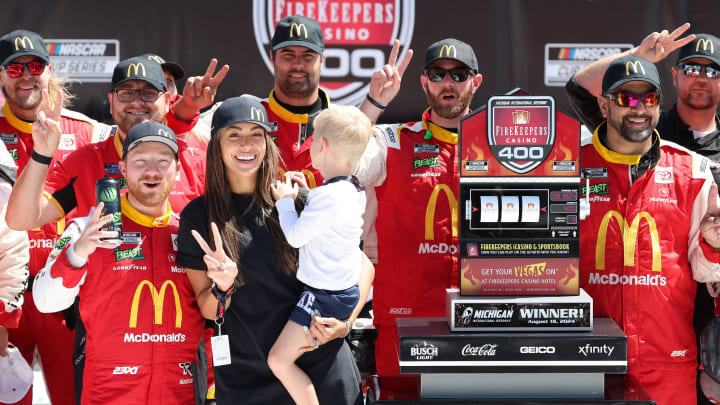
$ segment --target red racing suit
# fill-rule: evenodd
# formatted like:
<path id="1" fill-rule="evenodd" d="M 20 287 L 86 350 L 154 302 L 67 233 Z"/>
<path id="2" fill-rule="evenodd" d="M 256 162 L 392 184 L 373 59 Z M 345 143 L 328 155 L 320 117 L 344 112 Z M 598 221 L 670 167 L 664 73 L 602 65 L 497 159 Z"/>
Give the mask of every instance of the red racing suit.
<path id="1" fill-rule="evenodd" d="M 17 346 L 28 364 L 32 364 L 34 351 L 36 347 L 41 357 L 48 391 L 53 404 L 69 405 L 74 403 L 72 371 L 72 358 L 74 335 L 66 326 L 63 313 L 41 314 L 35 307 L 29 290 L 25 295 L 23 314 L 18 327 L 9 331 L 10 340 Z M 74 151 L 88 144 L 98 142 L 109 136 L 110 127 L 99 123 L 79 113 L 63 109 L 61 114 L 60 123 L 62 134 L 58 148 L 53 157 L 51 168 L 63 160 Z M 31 133 L 31 123 L 22 120 L 13 114 L 6 103 L 0 114 L 0 137 L 13 158 L 20 174 L 29 160 L 34 144 Z M 59 235 L 64 231 L 65 223 L 64 218 L 28 232 L 30 243 L 30 258 L 29 269 L 31 278 L 42 268 Z M 32 390 L 18 404 L 32 404 Z"/>
<path id="2" fill-rule="evenodd" d="M 374 323 L 378 329 L 378 339 L 376 345 L 376 361 L 378 374 L 398 374 L 396 317 L 436 317 L 445 315 L 445 288 L 458 286 L 458 221 L 457 204 L 459 181 L 457 158 L 457 134 L 429 122 L 429 109 L 421 121 L 404 124 L 383 125 L 376 127 L 367 149 L 354 171 L 363 185 L 376 187 L 378 210 L 376 224 L 378 247 L 378 263 L 376 267 L 373 296 Z M 428 140 L 423 138 L 431 130 L 432 138 Z"/>
<path id="3" fill-rule="evenodd" d="M 62 218 L 74 208 L 78 209 L 76 216 L 87 215 L 91 207 L 96 206 L 95 187 L 97 180 L 106 176 L 118 179 L 123 196 L 127 188 L 118 166 L 122 153 L 122 144 L 116 132 L 112 137 L 98 144 L 86 146 L 63 161 L 53 167 L 45 184 L 45 196 L 53 203 Z M 198 148 L 188 147 L 184 141 L 178 139 L 180 170 L 173 189 L 170 195 L 170 203 L 175 211 L 180 212 L 188 202 L 204 193 L 205 169 L 205 153 Z"/>
<path id="4" fill-rule="evenodd" d="M 607 149 L 600 140 L 607 128 L 602 123 L 591 138 L 583 139 L 581 159 L 584 174 L 590 169 L 590 214 L 582 223 L 580 236 L 581 258 L 581 285 L 594 299 L 594 316 L 611 317 L 627 334 L 628 374 L 635 376 L 659 405 L 696 404 L 696 339 L 692 323 L 696 283 L 718 280 L 720 276 L 720 255 L 702 240 L 699 225 L 707 210 L 708 194 L 713 180 L 708 160 L 674 144 L 661 142 L 655 132 L 656 164 L 632 181 L 632 169 L 642 158 L 638 155 L 623 155 Z"/>
<path id="5" fill-rule="evenodd" d="M 308 114 L 295 114 L 280 105 L 276 99 L 272 90 L 268 98 L 261 101 L 266 109 L 269 123 L 277 122 L 277 128 L 271 135 L 279 150 L 281 158 L 281 174 L 285 171 L 298 171 L 305 174 L 309 188 L 313 188 L 322 184 L 323 178 L 318 170 L 312 167 L 309 149 L 313 141 L 312 134 L 308 134 L 306 141 L 300 144 L 300 138 L 307 130 Z M 329 97 L 323 90 L 319 89 L 319 95 L 325 108 L 330 105 Z"/>
<path id="6" fill-rule="evenodd" d="M 73 267 L 67 255 L 68 248 L 80 237 L 90 217 L 79 218 L 73 221 L 51 254 L 46 266 L 37 276 L 33 293 L 39 308 L 44 311 L 57 311 L 72 305 L 75 297 L 80 296 L 79 310 L 87 332 L 86 354 L 82 400 L 82 404 L 127 404 L 131 403 L 176 404 L 194 404 L 192 371 L 201 335 L 204 329 L 204 321 L 197 305 L 193 289 L 183 269 L 176 264 L 178 219 L 169 206 L 164 217 L 154 218 L 141 214 L 124 197 L 122 203 L 123 243 L 115 249 L 98 248 L 81 268 Z"/>

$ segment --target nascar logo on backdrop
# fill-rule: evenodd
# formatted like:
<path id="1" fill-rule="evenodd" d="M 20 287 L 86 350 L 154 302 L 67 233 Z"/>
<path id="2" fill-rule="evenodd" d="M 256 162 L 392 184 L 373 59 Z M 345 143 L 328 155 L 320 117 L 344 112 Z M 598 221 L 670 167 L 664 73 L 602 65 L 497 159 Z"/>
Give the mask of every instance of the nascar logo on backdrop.
<path id="1" fill-rule="evenodd" d="M 45 39 L 54 73 L 55 72 L 83 82 L 110 82 L 114 68 L 119 61 L 119 40 L 115 39 Z"/>
<path id="2" fill-rule="evenodd" d="M 386 63 L 394 38 L 399 39 L 401 47 L 398 60 L 401 60 L 410 47 L 414 26 L 415 0 L 381 0 L 348 2 L 338 1 L 311 1 L 253 0 L 253 25 L 256 41 L 261 55 L 268 69 L 273 72 L 269 55 L 271 50 L 270 42 L 276 26 L 281 19 L 290 15 L 303 15 L 317 20 L 322 29 L 325 42 L 325 62 L 321 71 L 320 86 L 327 91 L 334 103 L 358 105 L 367 93 L 372 73 Z"/>
<path id="3" fill-rule="evenodd" d="M 563 87 L 572 75 L 586 66 L 595 61 L 611 55 L 617 54 L 633 48 L 633 44 L 595 44 L 547 43 L 545 46 L 545 58 L 544 81 L 545 85 L 549 87 Z"/>

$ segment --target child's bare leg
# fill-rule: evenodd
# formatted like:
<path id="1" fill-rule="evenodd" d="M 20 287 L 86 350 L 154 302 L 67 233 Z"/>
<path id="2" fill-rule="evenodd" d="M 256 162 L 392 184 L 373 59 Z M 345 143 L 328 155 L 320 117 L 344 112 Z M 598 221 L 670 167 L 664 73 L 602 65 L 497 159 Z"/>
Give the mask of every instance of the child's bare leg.
<path id="1" fill-rule="evenodd" d="M 292 321 L 288 321 L 270 351 L 268 357 L 268 364 L 273 373 L 281 382 L 287 390 L 296 404 L 301 405 L 310 404 L 315 405 L 319 404 L 318 399 L 311 380 L 295 363 L 297 359 L 302 353 L 301 348 L 313 345 L 310 335 L 298 324 Z"/>

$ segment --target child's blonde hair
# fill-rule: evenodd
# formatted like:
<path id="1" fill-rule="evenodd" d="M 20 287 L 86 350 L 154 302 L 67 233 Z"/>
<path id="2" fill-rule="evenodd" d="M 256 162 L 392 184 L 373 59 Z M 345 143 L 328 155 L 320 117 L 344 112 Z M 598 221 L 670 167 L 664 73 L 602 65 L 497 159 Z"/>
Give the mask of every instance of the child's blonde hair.
<path id="1" fill-rule="evenodd" d="M 313 123 L 314 129 L 314 142 L 325 138 L 335 151 L 335 155 L 338 159 L 342 159 L 351 166 L 355 165 L 362 155 L 367 145 L 372 129 L 372 124 L 369 118 L 355 106 L 332 105 L 318 114 Z"/>

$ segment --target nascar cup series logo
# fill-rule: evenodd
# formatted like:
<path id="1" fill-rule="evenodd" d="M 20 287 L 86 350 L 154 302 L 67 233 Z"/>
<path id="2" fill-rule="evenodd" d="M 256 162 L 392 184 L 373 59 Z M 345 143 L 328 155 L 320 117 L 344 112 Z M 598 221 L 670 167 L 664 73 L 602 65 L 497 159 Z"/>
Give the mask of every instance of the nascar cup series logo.
<path id="1" fill-rule="evenodd" d="M 386 63 L 394 39 L 399 39 L 401 47 L 398 60 L 402 60 L 409 48 L 413 33 L 415 4 L 414 0 L 365 0 L 349 2 L 337 0 L 300 0 L 296 1 L 270 0 L 253 0 L 253 24 L 256 41 L 261 55 L 269 70 L 273 71 L 269 55 L 271 50 L 271 41 L 276 25 L 282 18 L 292 15 L 302 15 L 317 20 L 322 29 L 325 45 L 325 62 L 321 71 L 320 86 L 327 91 L 334 103 L 358 105 L 367 93 L 372 73 Z"/>

